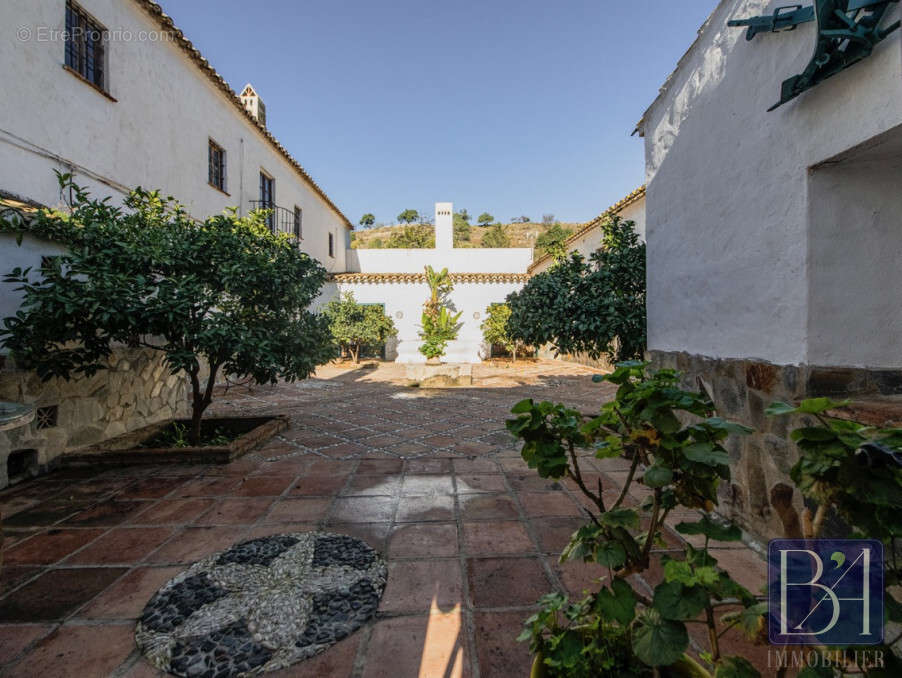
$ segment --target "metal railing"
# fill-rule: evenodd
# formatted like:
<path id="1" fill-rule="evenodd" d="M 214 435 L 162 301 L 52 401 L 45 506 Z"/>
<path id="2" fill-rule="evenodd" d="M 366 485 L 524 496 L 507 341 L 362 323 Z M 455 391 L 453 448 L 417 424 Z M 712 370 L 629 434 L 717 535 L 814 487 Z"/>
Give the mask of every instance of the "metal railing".
<path id="1" fill-rule="evenodd" d="M 296 218 L 295 211 L 290 209 L 267 203 L 263 201 L 255 200 L 249 201 L 252 210 L 270 210 L 265 218 L 265 222 L 269 228 L 273 233 L 286 233 L 301 241 L 302 238 L 300 217 Z"/>

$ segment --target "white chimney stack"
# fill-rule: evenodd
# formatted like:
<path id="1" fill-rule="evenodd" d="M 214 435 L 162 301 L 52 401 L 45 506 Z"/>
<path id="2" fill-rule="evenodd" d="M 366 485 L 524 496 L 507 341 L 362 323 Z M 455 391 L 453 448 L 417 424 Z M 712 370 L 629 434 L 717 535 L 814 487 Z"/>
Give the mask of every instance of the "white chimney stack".
<path id="1" fill-rule="evenodd" d="M 248 83 L 242 91 L 240 97 L 241 102 L 248 111 L 261 125 L 266 126 L 266 111 L 264 103 L 250 83 Z"/>
<path id="2" fill-rule="evenodd" d="M 453 249 L 453 203 L 447 202 L 435 203 L 435 246 L 437 250 L 449 250 Z"/>

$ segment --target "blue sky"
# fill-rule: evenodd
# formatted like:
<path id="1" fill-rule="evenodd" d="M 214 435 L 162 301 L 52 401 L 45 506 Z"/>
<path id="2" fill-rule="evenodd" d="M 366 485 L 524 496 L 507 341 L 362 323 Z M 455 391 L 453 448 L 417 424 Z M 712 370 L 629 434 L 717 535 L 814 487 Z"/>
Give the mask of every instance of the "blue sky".
<path id="1" fill-rule="evenodd" d="M 486 210 L 502 221 L 524 214 L 536 220 L 549 212 L 564 221 L 587 221 L 645 181 L 642 140 L 629 135 L 717 0 L 472 0 L 438 3 L 407 0 L 274 0 L 251 2 L 244 0 L 161 0 L 163 8 L 237 92 L 250 80 L 266 103 L 269 128 L 310 173 L 355 224 L 364 212 L 373 212 L 379 222 L 391 222 L 405 207 L 430 211 L 435 201 L 450 201 L 476 215 Z"/>

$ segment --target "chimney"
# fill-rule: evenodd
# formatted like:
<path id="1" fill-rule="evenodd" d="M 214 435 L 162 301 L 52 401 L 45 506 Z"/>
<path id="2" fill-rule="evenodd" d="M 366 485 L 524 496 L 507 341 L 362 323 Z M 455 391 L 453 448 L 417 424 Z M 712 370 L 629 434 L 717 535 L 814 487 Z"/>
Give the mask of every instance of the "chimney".
<path id="1" fill-rule="evenodd" d="M 453 204 L 449 202 L 444 202 L 440 203 L 435 203 L 435 246 L 437 250 L 448 250 L 453 249 Z"/>
<path id="2" fill-rule="evenodd" d="M 264 103 L 250 83 L 248 83 L 243 90 L 240 96 L 241 101 L 245 108 L 261 125 L 266 126 L 266 111 Z"/>

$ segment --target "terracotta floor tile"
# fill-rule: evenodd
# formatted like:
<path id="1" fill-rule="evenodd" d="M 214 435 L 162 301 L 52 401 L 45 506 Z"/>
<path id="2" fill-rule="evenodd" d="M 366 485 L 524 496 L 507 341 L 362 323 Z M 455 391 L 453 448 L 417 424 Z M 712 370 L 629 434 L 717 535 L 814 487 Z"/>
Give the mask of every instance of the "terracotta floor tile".
<path id="1" fill-rule="evenodd" d="M 459 562 L 454 559 L 440 560 L 395 561 L 389 563 L 389 570 L 386 587 L 379 608 L 383 612 L 415 612 L 428 611 L 435 603 L 442 611 L 447 611 L 457 605 L 462 605 L 462 581 Z"/>
<path id="2" fill-rule="evenodd" d="M 220 500 L 207 512 L 194 522 L 198 525 L 247 525 L 252 524 L 265 514 L 273 503 L 273 498 L 265 497 L 259 497 L 249 498 L 233 498 Z"/>
<path id="3" fill-rule="evenodd" d="M 174 528 L 158 527 L 130 527 L 126 528 L 114 528 L 66 560 L 65 565 L 82 564 L 112 564 L 141 562 L 149 553 L 157 548 L 174 533 Z"/>
<path id="4" fill-rule="evenodd" d="M 495 519 L 517 519 L 519 515 L 516 506 L 509 496 L 500 494 L 496 495 L 475 494 L 459 496 L 463 520 Z"/>
<path id="5" fill-rule="evenodd" d="M 409 496 L 400 498 L 395 522 L 445 521 L 455 519 L 454 498 L 449 495 L 426 495 L 424 496 Z"/>
<path id="6" fill-rule="evenodd" d="M 319 531 L 318 523 L 306 522 L 304 523 L 284 523 L 262 524 L 254 527 L 242 537 L 242 541 L 280 534 L 286 534 L 298 532 L 302 533 Z"/>
<path id="7" fill-rule="evenodd" d="M 533 658 L 529 653 L 528 643 L 518 643 L 516 638 L 523 626 L 523 622 L 530 613 L 522 612 L 475 612 L 474 617 L 476 650 L 481 676 L 485 678 L 509 678 L 529 676 Z"/>
<path id="8" fill-rule="evenodd" d="M 541 562 L 535 558 L 469 558 L 467 562 L 468 578 L 471 597 L 476 608 L 486 608 L 534 605 L 540 597 L 554 590 L 545 574 Z"/>
<path id="9" fill-rule="evenodd" d="M 76 617 L 86 619 L 135 619 L 139 617 L 150 598 L 168 581 L 184 570 L 183 567 L 140 567 L 132 570 L 105 590 L 86 607 L 77 612 Z"/>
<path id="10" fill-rule="evenodd" d="M 445 475 L 452 473 L 452 460 L 445 458 L 424 458 L 422 459 L 415 459 L 407 460 L 404 465 L 405 473 L 410 475 L 414 474 Z"/>
<path id="11" fill-rule="evenodd" d="M 226 496 L 230 495 L 240 482 L 240 480 L 230 476 L 224 477 L 207 476 L 189 481 L 181 485 L 173 495 L 169 498 L 211 497 Z"/>
<path id="12" fill-rule="evenodd" d="M 357 474 L 396 474 L 402 472 L 404 461 L 400 459 L 380 458 L 382 459 L 370 459 L 362 460 L 357 468 Z"/>
<path id="13" fill-rule="evenodd" d="M 495 521 L 491 522 L 463 522 L 463 550 L 469 555 L 498 554 L 519 554 L 534 553 L 536 548 L 521 523 L 513 521 Z"/>
<path id="14" fill-rule="evenodd" d="M 77 514 L 90 506 L 92 502 L 85 500 L 77 502 L 73 501 L 68 498 L 47 500 L 11 515 L 4 513 L 4 527 L 26 527 L 37 526 L 42 527 L 51 526 Z"/>
<path id="15" fill-rule="evenodd" d="M 575 599 L 581 598 L 585 590 L 595 591 L 599 588 L 598 579 L 608 577 L 606 570 L 597 564 L 577 561 L 568 561 L 561 564 L 557 556 L 547 556 L 546 561 L 550 567 L 556 574 L 566 589 L 569 595 Z"/>
<path id="16" fill-rule="evenodd" d="M 389 556 L 393 558 L 455 556 L 458 551 L 457 543 L 458 539 L 457 530 L 457 525 L 453 523 L 434 523 L 418 524 L 414 523 L 398 526 L 392 534 L 389 543 Z"/>
<path id="17" fill-rule="evenodd" d="M 458 494 L 487 493 L 504 493 L 508 489 L 503 475 L 482 475 L 464 474 L 456 476 L 456 490 Z"/>
<path id="18" fill-rule="evenodd" d="M 341 497 L 336 499 L 332 509 L 331 520 L 338 522 L 384 522 L 391 521 L 397 499 L 388 497 L 374 497 Z"/>
<path id="19" fill-rule="evenodd" d="M 401 490 L 402 496 L 448 495 L 454 494 L 454 485 L 452 475 L 411 475 L 405 476 L 403 485 Z"/>
<path id="20" fill-rule="evenodd" d="M 562 486 L 560 482 L 549 478 L 542 478 L 534 471 L 519 473 L 506 473 L 508 481 L 513 489 L 518 492 L 525 491 L 560 491 Z"/>
<path id="21" fill-rule="evenodd" d="M 349 678 L 352 674 L 355 660 L 362 635 L 359 631 L 330 647 L 323 652 L 311 658 L 293 665 L 284 669 L 264 674 L 265 678 Z"/>
<path id="22" fill-rule="evenodd" d="M 181 486 L 191 478 L 186 475 L 184 476 L 159 476 L 139 479 L 134 483 L 126 488 L 123 493 L 123 498 L 134 499 L 144 499 L 159 498 L 178 491 Z"/>
<path id="23" fill-rule="evenodd" d="M 432 448 L 428 446 L 415 441 L 404 441 L 393 445 L 383 446 L 384 450 L 391 454 L 403 457 L 410 457 L 422 455 L 430 452 Z"/>
<path id="24" fill-rule="evenodd" d="M 32 622 L 60 620 L 104 590 L 119 577 L 126 572 L 127 568 L 78 568 L 49 570 L 38 578 L 0 600 L 0 622 Z"/>
<path id="25" fill-rule="evenodd" d="M 177 533 L 166 543 L 145 558 L 146 562 L 161 563 L 192 563 L 205 556 L 224 549 L 240 540 L 245 530 L 240 527 L 227 526 L 229 527 L 188 527 Z"/>
<path id="26" fill-rule="evenodd" d="M 68 526 L 90 527 L 97 526 L 113 526 L 121 524 L 137 513 L 145 509 L 147 505 L 144 501 L 114 500 L 108 500 L 80 512 L 66 520 L 64 524 Z"/>
<path id="27" fill-rule="evenodd" d="M 49 633 L 55 627 L 51 625 L 14 625 L 0 625 L 0 665 L 8 663 L 30 645 Z"/>
<path id="28" fill-rule="evenodd" d="M 293 478 L 282 476 L 251 476 L 242 481 L 231 493 L 236 496 L 254 497 L 263 496 L 279 496 L 292 484 Z"/>
<path id="29" fill-rule="evenodd" d="M 289 496 L 329 496 L 337 494 L 345 487 L 349 476 L 345 474 L 331 474 L 329 475 L 308 475 L 301 477 L 295 481 L 289 491 Z"/>
<path id="30" fill-rule="evenodd" d="M 497 462 L 491 459 L 479 458 L 454 458 L 452 463 L 456 474 L 500 474 L 501 470 Z"/>
<path id="31" fill-rule="evenodd" d="M 46 678 L 104 677 L 108 675 L 128 657 L 134 649 L 133 625 L 104 625 L 100 626 L 64 626 L 43 640 L 24 658 L 8 671 L 9 678 L 32 678 L 37 675 Z"/>
<path id="32" fill-rule="evenodd" d="M 535 518 L 530 521 L 537 535 L 540 547 L 544 553 L 550 553 L 554 554 L 562 552 L 570 540 L 571 535 L 586 522 L 580 518 L 574 517 L 549 517 L 547 518 Z"/>
<path id="33" fill-rule="evenodd" d="M 209 498 L 189 498 L 187 499 L 165 499 L 148 505 L 148 508 L 131 517 L 129 522 L 133 524 L 190 524 L 212 507 L 216 500 Z"/>
<path id="34" fill-rule="evenodd" d="M 363 674 L 365 678 L 468 678 L 470 671 L 466 638 L 460 612 L 454 609 L 446 614 L 433 614 L 381 620 L 375 626 L 370 640 Z"/>
<path id="35" fill-rule="evenodd" d="M 564 491 L 558 492 L 537 493 L 533 492 L 519 492 L 518 497 L 527 516 L 532 517 L 559 516 L 579 516 L 583 515 L 578 505 Z"/>
<path id="36" fill-rule="evenodd" d="M 45 533 L 37 535 L 4 552 L 4 567 L 8 565 L 37 564 L 52 564 L 69 555 L 74 551 L 82 547 L 101 535 L 106 530 L 98 529 L 52 529 Z"/>
<path id="37" fill-rule="evenodd" d="M 350 481 L 340 493 L 345 496 L 368 496 L 373 495 L 390 496 L 398 494 L 400 491 L 402 477 L 398 474 L 362 474 L 358 473 L 351 478 Z"/>
<path id="38" fill-rule="evenodd" d="M 313 522 L 323 519 L 331 503 L 331 499 L 326 498 L 298 497 L 281 499 L 273 504 L 269 512 L 264 519 L 264 523 L 280 523 Z"/>
<path id="39" fill-rule="evenodd" d="M 39 566 L 20 566 L 4 564 L 0 570 L 0 596 L 4 595 L 41 572 L 43 568 Z"/>

